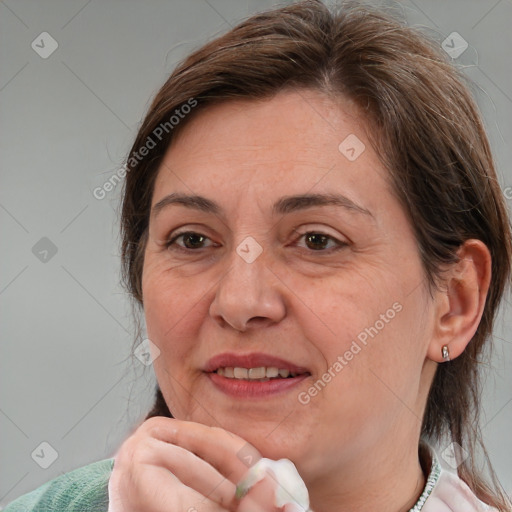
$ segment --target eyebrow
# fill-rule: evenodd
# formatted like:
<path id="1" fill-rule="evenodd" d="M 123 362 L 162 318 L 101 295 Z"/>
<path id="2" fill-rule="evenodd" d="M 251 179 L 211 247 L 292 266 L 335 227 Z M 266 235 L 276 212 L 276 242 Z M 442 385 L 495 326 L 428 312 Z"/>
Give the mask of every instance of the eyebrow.
<path id="1" fill-rule="evenodd" d="M 318 206 L 335 206 L 343 208 L 372 217 L 374 216 L 370 211 L 343 195 L 330 193 L 328 194 L 306 194 L 282 197 L 273 205 L 273 215 L 282 215 Z M 152 211 L 155 217 L 166 207 L 170 205 L 180 205 L 208 213 L 219 215 L 223 213 L 222 207 L 217 203 L 207 198 L 197 195 L 191 195 L 180 193 L 173 193 L 166 196 L 153 206 Z"/>

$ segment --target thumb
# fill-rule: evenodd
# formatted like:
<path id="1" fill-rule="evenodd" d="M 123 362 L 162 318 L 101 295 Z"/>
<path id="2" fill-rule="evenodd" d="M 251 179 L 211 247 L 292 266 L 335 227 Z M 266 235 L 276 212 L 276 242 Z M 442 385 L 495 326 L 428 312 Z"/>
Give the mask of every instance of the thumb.
<path id="1" fill-rule="evenodd" d="M 240 502 L 237 512 L 282 512 L 282 507 L 276 507 L 276 490 L 278 485 L 275 475 L 270 469 L 266 469 L 264 478 L 260 480 L 251 487 L 249 491 Z"/>
<path id="2" fill-rule="evenodd" d="M 299 505 L 296 503 L 290 502 L 286 504 L 285 504 L 281 511 L 284 512 L 312 512 L 309 508 L 308 511 L 306 511 Z"/>

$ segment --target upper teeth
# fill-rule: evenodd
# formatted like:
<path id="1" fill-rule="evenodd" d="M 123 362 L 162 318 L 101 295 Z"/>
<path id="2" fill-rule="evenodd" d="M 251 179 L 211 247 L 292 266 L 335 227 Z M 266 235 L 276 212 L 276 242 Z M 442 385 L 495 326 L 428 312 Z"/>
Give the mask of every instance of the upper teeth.
<path id="1" fill-rule="evenodd" d="M 266 367 L 250 368 L 250 369 L 238 367 L 222 367 L 217 369 L 217 374 L 221 375 L 228 378 L 243 379 L 249 380 L 254 379 L 275 378 L 279 376 L 286 379 L 289 376 L 295 377 L 298 373 L 291 372 L 287 369 L 279 369 L 276 367 Z"/>

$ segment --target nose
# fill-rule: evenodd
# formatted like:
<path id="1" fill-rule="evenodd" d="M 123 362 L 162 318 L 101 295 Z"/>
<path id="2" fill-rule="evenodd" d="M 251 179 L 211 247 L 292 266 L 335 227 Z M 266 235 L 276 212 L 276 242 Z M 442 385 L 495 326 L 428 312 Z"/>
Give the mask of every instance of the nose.
<path id="1" fill-rule="evenodd" d="M 218 284 L 217 289 L 209 310 L 211 317 L 223 328 L 229 326 L 237 331 L 244 332 L 251 329 L 276 324 L 286 316 L 286 307 L 279 280 L 267 266 L 263 254 L 250 263 L 246 261 L 235 252 L 231 260 L 231 265 Z"/>

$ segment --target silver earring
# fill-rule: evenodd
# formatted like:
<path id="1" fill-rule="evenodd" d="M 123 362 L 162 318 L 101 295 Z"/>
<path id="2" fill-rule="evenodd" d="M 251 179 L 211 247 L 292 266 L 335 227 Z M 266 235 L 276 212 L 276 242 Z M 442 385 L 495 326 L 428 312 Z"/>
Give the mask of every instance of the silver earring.
<path id="1" fill-rule="evenodd" d="M 448 346 L 446 346 L 446 345 L 442 347 L 442 356 L 444 361 L 446 362 L 450 361 L 450 358 Z"/>

